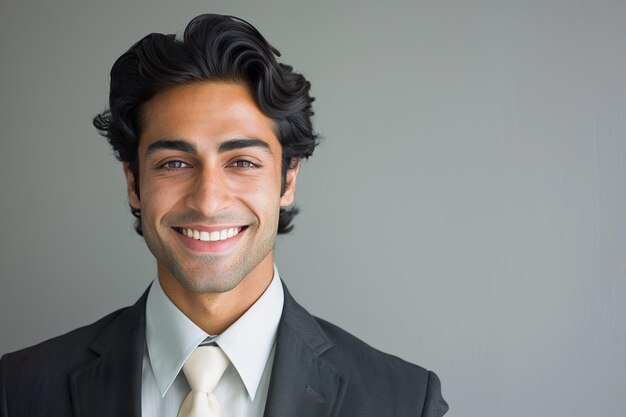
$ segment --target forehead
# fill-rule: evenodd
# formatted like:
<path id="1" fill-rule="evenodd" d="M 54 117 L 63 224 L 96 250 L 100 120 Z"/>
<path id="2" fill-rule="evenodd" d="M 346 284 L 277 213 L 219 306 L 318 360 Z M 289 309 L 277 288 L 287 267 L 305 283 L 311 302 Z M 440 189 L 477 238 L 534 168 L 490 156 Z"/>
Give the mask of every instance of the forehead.
<path id="1" fill-rule="evenodd" d="M 154 141 L 165 138 L 174 138 L 197 142 L 212 143 L 237 138 L 257 138 L 267 141 L 270 146 L 280 146 L 275 134 L 273 121 L 258 108 L 247 86 L 239 83 L 210 81 L 195 83 L 169 88 L 158 93 L 142 107 L 141 122 L 140 149 L 144 148 Z"/>

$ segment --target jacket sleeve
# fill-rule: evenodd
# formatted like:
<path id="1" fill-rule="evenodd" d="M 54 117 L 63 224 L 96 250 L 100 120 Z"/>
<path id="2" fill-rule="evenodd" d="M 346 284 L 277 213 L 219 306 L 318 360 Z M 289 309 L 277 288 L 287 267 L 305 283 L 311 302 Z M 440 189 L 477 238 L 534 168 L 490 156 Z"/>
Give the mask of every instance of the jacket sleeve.
<path id="1" fill-rule="evenodd" d="M 441 392 L 441 384 L 439 379 L 435 373 L 429 371 L 428 380 L 428 384 L 424 406 L 421 417 L 442 417 L 449 409 L 447 402 L 443 398 Z"/>

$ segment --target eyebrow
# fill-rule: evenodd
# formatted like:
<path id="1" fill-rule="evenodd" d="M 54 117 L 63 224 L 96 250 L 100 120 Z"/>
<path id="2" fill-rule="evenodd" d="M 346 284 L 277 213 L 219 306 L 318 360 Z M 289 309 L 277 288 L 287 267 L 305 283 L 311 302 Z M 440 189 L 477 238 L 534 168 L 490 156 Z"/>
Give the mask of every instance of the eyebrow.
<path id="1" fill-rule="evenodd" d="M 159 150 L 176 150 L 195 155 L 199 154 L 197 148 L 194 144 L 183 140 L 172 140 L 160 139 L 150 144 L 147 149 L 144 158 L 148 158 L 151 154 Z"/>
<path id="2" fill-rule="evenodd" d="M 187 141 L 179 139 L 160 139 L 148 145 L 144 158 L 148 158 L 153 153 L 159 150 L 175 150 L 195 155 L 199 153 L 196 145 Z M 239 139 L 234 139 L 225 141 L 219 144 L 218 153 L 223 153 L 234 150 L 250 147 L 255 147 L 265 149 L 271 156 L 273 154 L 268 143 L 262 140 L 253 138 L 243 138 Z"/>
<path id="3" fill-rule="evenodd" d="M 226 141 L 221 143 L 218 149 L 218 153 L 222 153 L 238 149 L 250 147 L 256 147 L 261 148 L 267 151 L 272 154 L 271 150 L 268 144 L 264 141 L 259 139 L 249 138 L 242 139 L 235 139 Z"/>

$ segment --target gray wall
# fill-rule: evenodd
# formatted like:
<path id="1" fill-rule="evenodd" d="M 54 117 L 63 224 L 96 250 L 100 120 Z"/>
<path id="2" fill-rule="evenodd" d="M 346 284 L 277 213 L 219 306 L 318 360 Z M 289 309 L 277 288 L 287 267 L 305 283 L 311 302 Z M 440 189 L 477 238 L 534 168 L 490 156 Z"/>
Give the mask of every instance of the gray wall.
<path id="1" fill-rule="evenodd" d="M 93 321 L 116 308 L 132 303 L 155 275 L 153 259 L 131 229 L 121 169 L 89 120 L 106 105 L 109 67 L 131 44 L 150 31 L 179 32 L 191 17 L 203 12 L 233 13 L 252 22 L 312 82 L 316 103 L 316 127 L 325 139 L 313 158 L 302 168 L 297 199 L 303 210 L 292 236 L 279 238 L 277 263 L 292 292 L 310 311 L 339 324 L 373 345 L 438 372 L 453 416 L 624 416 L 626 412 L 626 49 L 626 1 L 394 1 L 390 3 L 351 1 L 133 1 L 3 1 L 0 7 L 1 104 L 0 121 L 1 255 L 0 259 L 0 354 L 25 346 Z"/>

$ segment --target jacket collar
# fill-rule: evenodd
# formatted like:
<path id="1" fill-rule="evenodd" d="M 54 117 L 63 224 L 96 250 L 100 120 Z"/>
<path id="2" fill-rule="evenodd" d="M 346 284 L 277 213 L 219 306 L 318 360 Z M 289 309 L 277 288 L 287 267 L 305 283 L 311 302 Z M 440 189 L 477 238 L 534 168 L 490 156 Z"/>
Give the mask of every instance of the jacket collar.
<path id="1" fill-rule="evenodd" d="M 304 416 L 327 417 L 337 413 L 348 381 L 321 356 L 333 346 L 313 317 L 294 300 L 283 283 L 284 293 L 283 311 L 277 334 L 275 354 L 264 417 Z M 75 415 L 82 417 L 101 417 L 116 416 L 141 417 L 142 364 L 145 346 L 145 307 L 149 288 L 133 306 L 120 312 L 110 323 L 92 345 L 91 349 L 98 355 L 95 359 L 73 372 L 70 377 L 71 393 Z"/>
<path id="2" fill-rule="evenodd" d="M 276 343 L 276 350 L 265 411 L 265 417 L 295 416 L 309 416 L 324 417 L 333 415 L 340 407 L 347 381 L 333 366 L 323 359 L 322 355 L 333 346 L 313 317 L 296 302 L 284 286 L 284 304 L 282 317 L 279 325 Z"/>
<path id="3" fill-rule="evenodd" d="M 132 307 L 122 310 L 110 323 L 91 346 L 91 350 L 98 355 L 95 359 L 72 373 L 70 377 L 71 393 L 75 415 L 85 417 L 125 416 L 141 417 L 141 399 L 142 363 L 145 346 L 145 306 L 148 290 L 146 290 L 142 296 Z"/>

